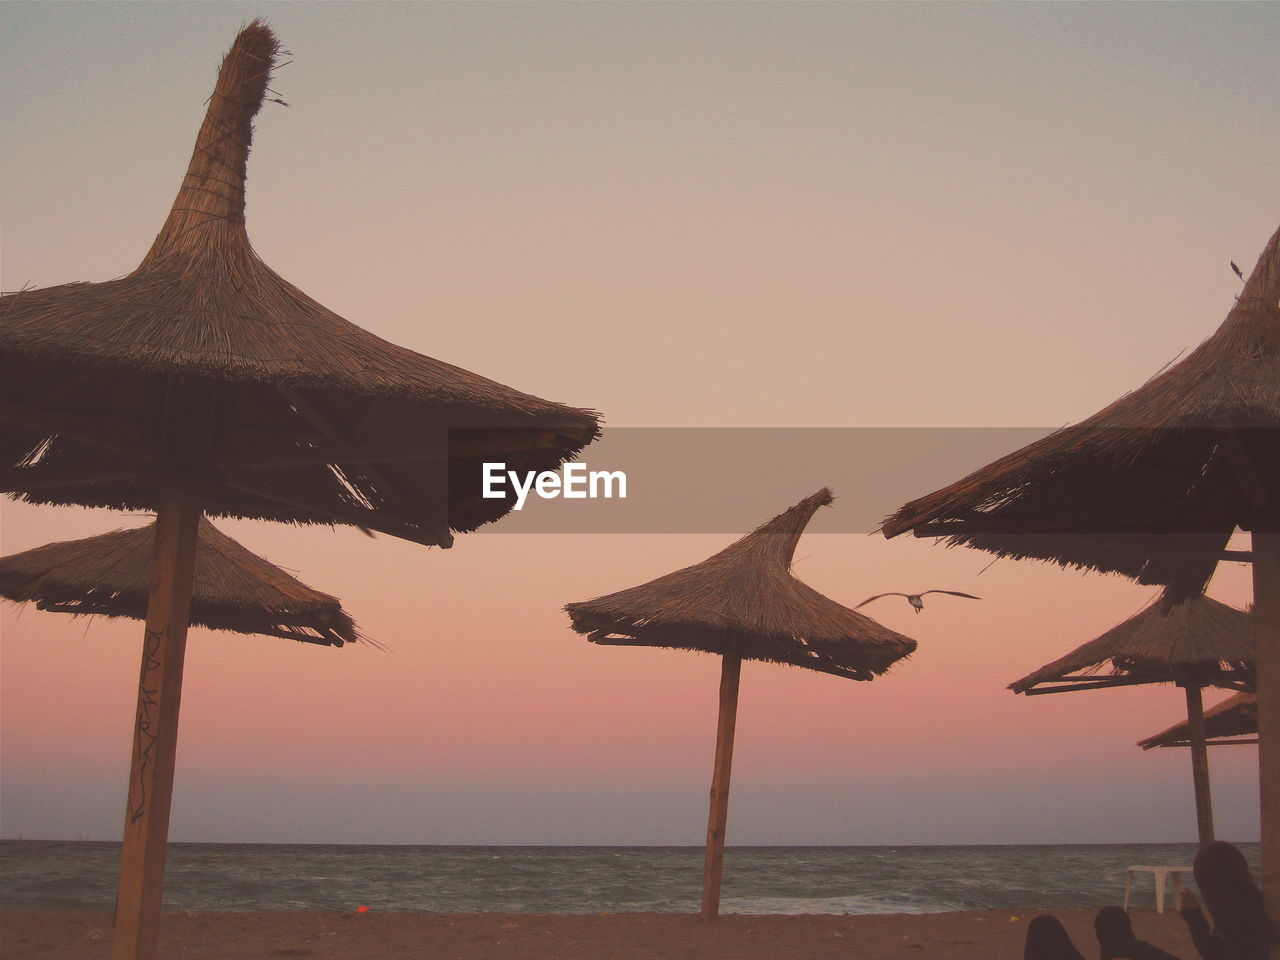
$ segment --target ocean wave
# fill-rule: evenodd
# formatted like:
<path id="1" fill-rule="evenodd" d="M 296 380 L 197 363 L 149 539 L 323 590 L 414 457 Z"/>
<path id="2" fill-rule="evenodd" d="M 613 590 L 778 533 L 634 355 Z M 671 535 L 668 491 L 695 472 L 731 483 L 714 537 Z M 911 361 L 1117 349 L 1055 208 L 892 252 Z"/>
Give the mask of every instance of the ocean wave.
<path id="1" fill-rule="evenodd" d="M 723 913 L 758 915 L 785 914 L 791 915 L 804 914 L 864 915 L 909 913 L 916 914 L 948 912 L 967 909 L 962 903 L 909 896 L 877 896 L 851 895 L 842 896 L 797 898 L 793 897 L 736 897 L 722 900 L 721 907 Z"/>
<path id="2" fill-rule="evenodd" d="M 456 847 L 171 844 L 166 884 L 165 909 L 214 910 L 310 909 L 346 911 L 365 904 L 378 911 L 586 913 L 621 912 L 695 913 L 699 908 L 703 867 L 702 848 Z M 977 909 L 1066 908 L 1121 901 L 1125 868 L 1132 863 L 1190 863 L 1195 844 L 1050 846 L 728 848 L 726 855 L 722 910 L 742 914 L 852 914 L 927 913 Z M 118 843 L 0 841 L 0 907 L 23 909 L 112 909 L 119 864 Z M 1256 870 L 1259 844 L 1241 844 Z M 1152 897 L 1150 884 L 1134 892 L 1142 904 Z"/>

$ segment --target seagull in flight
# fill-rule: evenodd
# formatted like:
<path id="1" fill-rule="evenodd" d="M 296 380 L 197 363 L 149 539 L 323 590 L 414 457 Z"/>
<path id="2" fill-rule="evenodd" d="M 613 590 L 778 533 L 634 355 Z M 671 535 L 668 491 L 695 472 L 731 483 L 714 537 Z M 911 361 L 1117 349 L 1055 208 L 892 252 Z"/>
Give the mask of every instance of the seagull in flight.
<path id="1" fill-rule="evenodd" d="M 922 610 L 923 606 L 922 596 L 932 593 L 940 593 L 972 599 L 980 599 L 982 598 L 961 592 L 948 590 L 932 589 L 916 594 L 911 594 L 896 592 L 884 593 L 872 596 L 855 607 L 857 609 L 873 601 L 886 596 L 900 596 L 905 597 L 917 614 Z"/>

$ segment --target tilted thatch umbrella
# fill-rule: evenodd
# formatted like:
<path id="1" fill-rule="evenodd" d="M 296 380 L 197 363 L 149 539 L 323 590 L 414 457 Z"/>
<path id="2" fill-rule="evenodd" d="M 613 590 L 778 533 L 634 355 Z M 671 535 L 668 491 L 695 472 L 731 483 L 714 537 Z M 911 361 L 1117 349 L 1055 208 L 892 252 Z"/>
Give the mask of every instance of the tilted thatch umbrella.
<path id="1" fill-rule="evenodd" d="M 197 520 L 202 512 L 302 523 L 344 523 L 428 544 L 449 546 L 453 531 L 466 531 L 505 515 L 514 501 L 482 497 L 481 461 L 504 461 L 514 470 L 552 469 L 591 441 L 599 428 L 595 414 L 533 397 L 375 337 L 333 313 L 275 274 L 254 254 L 244 227 L 244 182 L 253 120 L 263 101 L 279 47 L 270 29 L 256 20 L 239 34 L 221 67 L 185 178 L 161 232 L 137 269 L 121 279 L 22 291 L 0 299 L 0 455 L 4 489 L 33 502 L 153 510 L 157 513 L 156 570 L 149 602 L 137 717 L 138 729 L 159 731 L 155 738 L 135 737 L 123 848 L 114 959 L 155 956 Z"/>
<path id="2" fill-rule="evenodd" d="M 591 600 L 567 605 L 573 629 L 600 644 L 666 647 L 722 655 L 719 719 L 708 831 L 702 915 L 710 920 L 718 915 L 730 776 L 741 661 L 748 659 L 799 666 L 855 680 L 870 680 L 916 648 L 915 642 L 827 598 L 791 575 L 791 563 L 798 540 L 817 508 L 832 503 L 832 493 L 824 488 L 708 559 L 636 587 Z"/>
<path id="3" fill-rule="evenodd" d="M 1187 357 L 1093 416 L 1012 453 L 953 484 L 903 506 L 882 526 L 886 537 L 912 531 L 918 536 L 942 536 L 1004 556 L 1046 558 L 1062 564 L 1121 573 L 1145 583 L 1169 584 L 1171 602 L 1200 594 L 1221 558 L 1252 559 L 1259 704 L 1263 887 L 1271 915 L 1280 917 L 1280 233 L 1274 233 L 1222 326 Z M 1236 527 L 1252 532 L 1252 551 L 1246 555 L 1223 552 Z"/>
<path id="4" fill-rule="evenodd" d="M 189 624 L 213 629 L 280 637 L 309 643 L 339 647 L 363 639 L 337 597 L 313 589 L 216 529 L 206 518 L 200 518 L 195 558 Z M 34 602 L 39 610 L 73 614 L 145 619 L 151 575 L 156 523 L 133 529 L 120 530 L 80 540 L 54 543 L 0 558 L 0 597 L 19 603 Z"/>
<path id="5" fill-rule="evenodd" d="M 1240 745 L 1257 743 L 1257 697 L 1255 693 L 1239 692 L 1203 712 L 1204 737 L 1207 745 Z M 1145 750 L 1161 747 L 1181 747 L 1190 745 L 1192 739 L 1191 724 L 1187 721 L 1182 721 L 1137 743 Z M 1252 735 L 1253 739 L 1244 739 Z"/>
<path id="6" fill-rule="evenodd" d="M 1215 839 L 1205 737 L 1202 691 L 1205 686 L 1252 688 L 1255 681 L 1253 623 L 1248 613 L 1202 595 L 1180 603 L 1164 604 L 1160 597 L 1133 616 L 1061 658 L 1008 685 L 1013 692 L 1032 695 L 1154 683 L 1172 682 L 1185 689 L 1188 723 L 1191 732 L 1192 764 L 1199 841 L 1204 844 Z M 1100 672 L 1109 666 L 1110 673 Z"/>

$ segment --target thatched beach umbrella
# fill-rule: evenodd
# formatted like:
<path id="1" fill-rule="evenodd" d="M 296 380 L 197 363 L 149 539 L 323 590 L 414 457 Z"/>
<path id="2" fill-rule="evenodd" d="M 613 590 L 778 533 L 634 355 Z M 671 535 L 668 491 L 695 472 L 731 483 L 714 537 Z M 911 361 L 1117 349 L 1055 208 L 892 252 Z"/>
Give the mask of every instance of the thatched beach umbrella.
<path id="1" fill-rule="evenodd" d="M 1248 613 L 1202 595 L 1180 603 L 1166 604 L 1159 597 L 1143 610 L 1061 658 L 1008 685 L 1013 692 L 1031 695 L 1156 683 L 1175 683 L 1185 691 L 1190 736 L 1199 843 L 1212 842 L 1214 834 L 1202 694 L 1204 686 L 1252 688 L 1255 683 L 1253 622 Z"/>
<path id="2" fill-rule="evenodd" d="M 832 492 L 823 488 L 707 560 L 630 589 L 566 606 L 573 629 L 599 644 L 665 647 L 719 654 L 722 659 L 719 718 L 708 830 L 702 916 L 710 920 L 718 915 L 730 776 L 741 663 L 743 658 L 799 666 L 854 680 L 870 680 L 916 649 L 915 642 L 827 598 L 793 576 L 790 567 L 798 540 L 817 508 L 832 503 Z"/>
<path id="3" fill-rule="evenodd" d="M 952 485 L 906 504 L 883 524 L 886 537 L 912 531 L 918 536 L 941 536 L 1005 556 L 1047 559 L 1066 565 L 1120 573 L 1145 583 L 1168 584 L 1172 603 L 1199 595 L 1221 559 L 1252 560 L 1261 747 L 1260 760 L 1264 890 L 1271 915 L 1280 917 L 1280 233 L 1272 236 L 1222 326 L 1185 358 L 1093 416 L 1000 459 Z M 1244 554 L 1224 550 L 1237 526 L 1252 533 L 1252 551 Z"/>
<path id="4" fill-rule="evenodd" d="M 349 524 L 430 545 L 450 546 L 453 531 L 467 531 L 506 514 L 514 500 L 483 497 L 481 461 L 503 461 L 513 470 L 553 469 L 596 437 L 596 415 L 532 396 L 374 337 L 316 302 L 268 268 L 251 248 L 245 228 L 245 174 L 254 118 L 264 99 L 279 47 L 270 29 L 256 20 L 240 33 L 223 62 L 186 174 L 167 220 L 137 270 L 116 280 L 20 291 L 0 299 L 0 454 L 4 489 L 32 502 L 152 510 L 157 513 L 156 562 L 148 610 L 122 860 L 114 959 L 155 957 L 197 518 L 209 514 L 303 523 Z"/>
<path id="5" fill-rule="evenodd" d="M 317 591 L 247 549 L 203 518 L 199 520 L 189 624 L 212 629 L 279 637 L 315 644 L 339 647 L 362 639 L 351 616 L 334 596 Z M 80 540 L 57 542 L 0 558 L 0 597 L 19 603 L 34 602 L 40 610 L 80 615 L 145 619 L 151 575 L 156 523 L 137 528 L 116 531 Z"/>
<path id="6" fill-rule="evenodd" d="M 1203 712 L 1204 738 L 1208 746 L 1257 744 L 1257 697 L 1255 693 L 1239 692 Z M 1182 721 L 1137 743 L 1145 750 L 1161 747 L 1165 748 L 1190 746 L 1192 738 L 1191 724 L 1187 721 Z"/>

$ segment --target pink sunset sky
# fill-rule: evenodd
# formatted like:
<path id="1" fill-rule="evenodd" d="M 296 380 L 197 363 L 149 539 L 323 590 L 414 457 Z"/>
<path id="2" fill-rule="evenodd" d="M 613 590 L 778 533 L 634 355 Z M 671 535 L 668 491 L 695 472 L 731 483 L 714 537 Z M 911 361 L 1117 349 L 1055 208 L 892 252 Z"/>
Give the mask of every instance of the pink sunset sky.
<path id="1" fill-rule="evenodd" d="M 4 290 L 122 276 L 143 256 L 176 193 L 220 58 L 243 22 L 262 15 L 292 54 L 259 118 L 248 178 L 248 231 L 265 262 L 322 303 L 377 335 L 543 397 L 603 411 L 607 439 L 584 458 L 602 469 L 611 428 L 1054 428 L 1093 413 L 1213 332 L 1241 287 L 1228 262 L 1250 270 L 1280 214 L 1280 61 L 1274 56 L 1280 8 L 1269 4 L 1112 4 L 26 3 L 0 9 L 0 157 L 5 183 L 0 282 Z M 365 633 L 391 648 L 324 648 L 194 629 L 189 640 L 171 834 L 174 840 L 387 843 L 701 844 L 716 718 L 717 659 L 678 651 L 597 647 L 570 631 L 562 604 L 616 591 L 697 561 L 827 483 L 840 499 L 813 521 L 819 532 L 855 502 L 882 516 L 930 486 L 869 494 L 802 457 L 767 467 L 787 489 L 760 501 L 741 472 L 722 477 L 725 501 L 744 506 L 732 529 L 713 533 L 512 533 L 523 516 L 439 550 L 351 531 L 219 520 L 219 528 L 317 588 L 340 596 Z M 1156 594 L 1125 580 L 859 532 L 813 533 L 800 543 L 796 574 L 849 607 L 880 591 L 952 588 L 984 599 L 928 598 L 922 615 L 887 599 L 862 610 L 920 643 L 916 654 L 870 684 L 750 661 L 744 666 L 728 834 L 730 845 L 1194 841 L 1195 818 L 1186 750 L 1139 751 L 1134 742 L 1184 716 L 1182 691 L 1162 686 L 1026 699 L 1005 686 L 1135 613 Z M 121 834 L 141 631 L 134 621 L 82 621 L 5 604 L 0 611 L 0 837 L 113 839 Z M 147 522 L 146 516 L 5 502 L 0 509 L 4 554 Z M 1219 836 L 1257 839 L 1256 747 L 1211 751 Z M 1248 567 L 1224 563 L 1209 594 L 1240 606 L 1251 599 Z M 634 484 L 629 495 L 659 516 L 669 504 Z"/>

